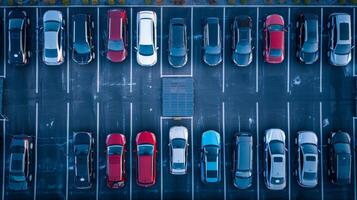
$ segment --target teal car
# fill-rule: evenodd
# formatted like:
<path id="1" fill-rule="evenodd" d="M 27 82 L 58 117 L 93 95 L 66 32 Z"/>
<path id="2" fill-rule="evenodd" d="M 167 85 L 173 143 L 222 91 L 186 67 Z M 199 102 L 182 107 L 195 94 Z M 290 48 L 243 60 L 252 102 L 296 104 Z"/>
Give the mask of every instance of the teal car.
<path id="1" fill-rule="evenodd" d="M 201 160 L 200 164 L 201 172 L 201 181 L 204 183 L 216 183 L 220 182 L 221 178 L 221 143 L 220 134 L 217 132 L 212 130 L 208 130 L 202 134 L 201 149 Z"/>

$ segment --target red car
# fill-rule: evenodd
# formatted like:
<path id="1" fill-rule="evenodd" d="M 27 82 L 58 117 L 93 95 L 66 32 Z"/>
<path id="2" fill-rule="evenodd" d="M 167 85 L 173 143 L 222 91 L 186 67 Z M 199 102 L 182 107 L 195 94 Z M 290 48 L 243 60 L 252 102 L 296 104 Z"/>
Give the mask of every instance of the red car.
<path id="1" fill-rule="evenodd" d="M 115 189 L 120 187 L 124 187 L 125 177 L 125 152 L 126 140 L 124 134 L 114 133 L 113 134 L 109 134 L 106 139 L 107 169 L 106 173 L 107 175 L 107 186 L 110 188 Z"/>
<path id="2" fill-rule="evenodd" d="M 127 29 L 127 22 L 128 24 L 127 14 L 125 10 L 115 9 L 113 9 L 108 11 L 107 16 L 108 14 L 108 35 L 106 49 L 107 47 L 106 54 L 107 59 L 113 62 L 121 62 L 125 60 L 127 56 L 128 53 L 127 48 L 128 44 Z"/>
<path id="3" fill-rule="evenodd" d="M 137 183 L 139 186 L 146 187 L 152 186 L 155 184 L 156 180 L 156 159 L 157 149 L 156 138 L 153 132 L 144 131 L 137 134 L 136 139 L 137 164 Z"/>
<path id="4" fill-rule="evenodd" d="M 285 31 L 284 24 L 284 20 L 282 16 L 275 14 L 274 14 L 267 16 L 267 17 L 265 21 L 263 30 L 264 34 L 264 46 L 263 55 L 266 62 L 274 64 L 282 63 L 284 59 L 284 37 Z"/>

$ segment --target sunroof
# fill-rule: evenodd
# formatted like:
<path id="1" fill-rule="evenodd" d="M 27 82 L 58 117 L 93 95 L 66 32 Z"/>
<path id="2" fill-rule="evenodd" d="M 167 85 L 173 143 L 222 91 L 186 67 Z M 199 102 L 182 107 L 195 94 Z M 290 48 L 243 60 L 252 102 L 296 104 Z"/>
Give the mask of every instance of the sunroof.
<path id="1" fill-rule="evenodd" d="M 349 24 L 347 23 L 341 23 L 340 26 L 340 40 L 349 40 L 349 34 L 350 36 L 349 30 L 350 32 L 349 28 Z"/>

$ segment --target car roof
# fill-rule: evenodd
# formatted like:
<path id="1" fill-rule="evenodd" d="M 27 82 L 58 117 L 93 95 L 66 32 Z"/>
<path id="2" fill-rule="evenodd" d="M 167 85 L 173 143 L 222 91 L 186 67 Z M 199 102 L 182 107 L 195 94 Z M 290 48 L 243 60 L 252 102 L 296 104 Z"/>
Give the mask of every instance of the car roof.
<path id="1" fill-rule="evenodd" d="M 172 38 L 172 47 L 184 47 L 185 39 L 185 26 L 181 24 L 174 24 L 172 27 L 172 32 L 171 30 Z"/>
<path id="2" fill-rule="evenodd" d="M 139 44 L 146 45 L 153 45 L 153 37 L 150 37 L 154 34 L 153 31 L 153 23 L 152 19 L 146 18 L 144 18 L 140 20 L 140 25 L 139 30 L 140 28 L 139 35 L 140 33 L 139 37 L 140 39 Z"/>
<path id="3" fill-rule="evenodd" d="M 252 21 L 250 17 L 245 15 L 240 15 L 242 16 L 239 16 L 235 18 L 235 22 L 236 22 L 238 27 L 241 28 L 251 28 L 252 26 Z"/>
<path id="4" fill-rule="evenodd" d="M 154 170 L 153 167 L 155 161 L 153 160 L 153 156 L 143 155 L 141 157 L 140 155 L 138 160 L 139 170 L 140 172 L 138 178 L 139 182 L 145 183 L 149 183 L 154 181 L 153 170 Z"/>
<path id="5" fill-rule="evenodd" d="M 281 49 L 283 48 L 284 40 L 283 42 L 284 38 L 284 31 L 271 31 L 270 34 L 270 48 L 275 49 Z"/>
<path id="6" fill-rule="evenodd" d="M 351 169 L 351 155 L 349 154 L 338 154 L 337 157 L 337 177 L 339 178 L 346 179 L 350 177 Z"/>
<path id="7" fill-rule="evenodd" d="M 173 150 L 172 159 L 173 163 L 185 163 L 185 153 L 186 155 L 185 149 L 180 149 L 176 148 L 174 149 Z"/>
<path id="8" fill-rule="evenodd" d="M 109 39 L 114 40 L 118 40 L 122 39 L 122 34 L 123 18 L 121 12 L 123 11 L 119 10 L 111 10 L 110 12 L 109 10 L 108 24 L 109 22 L 108 26 L 109 30 L 108 29 Z"/>
<path id="9" fill-rule="evenodd" d="M 312 18 L 313 19 L 308 19 L 306 22 L 305 27 L 306 25 L 305 31 L 305 35 L 308 37 L 305 37 L 305 41 L 309 40 L 310 41 L 316 41 L 314 42 L 318 41 L 318 19 Z"/>
<path id="10" fill-rule="evenodd" d="M 73 21 L 74 25 L 73 29 L 74 33 L 73 33 L 75 37 L 74 38 L 74 42 L 80 42 L 78 43 L 86 42 L 87 37 L 86 36 L 85 32 L 87 28 L 86 23 L 88 23 L 87 19 L 87 15 L 83 14 L 78 14 L 73 16 Z"/>
<path id="11" fill-rule="evenodd" d="M 239 136 L 241 137 L 237 137 L 236 159 L 237 163 L 237 170 L 251 170 L 252 165 L 251 167 L 252 147 L 252 137 L 250 136 Z"/>

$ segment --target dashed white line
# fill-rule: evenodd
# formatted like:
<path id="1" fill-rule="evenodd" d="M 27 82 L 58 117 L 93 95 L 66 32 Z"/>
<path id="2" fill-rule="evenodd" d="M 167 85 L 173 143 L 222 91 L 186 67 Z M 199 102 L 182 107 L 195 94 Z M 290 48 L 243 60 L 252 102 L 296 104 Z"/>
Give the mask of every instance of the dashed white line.
<path id="1" fill-rule="evenodd" d="M 67 50 L 68 48 L 67 57 L 67 67 L 66 71 L 67 70 L 66 74 L 67 80 L 66 79 L 67 84 L 66 91 L 68 95 L 70 91 L 69 87 L 70 83 L 68 82 L 70 82 L 69 77 L 70 61 L 69 56 L 70 58 L 70 54 L 69 50 L 70 48 L 69 44 L 70 46 L 69 39 L 70 41 L 69 32 L 70 27 L 69 14 L 69 8 L 67 8 L 67 17 L 66 21 L 67 27 Z"/>
<path id="2" fill-rule="evenodd" d="M 133 75 L 133 47 L 132 49 L 133 45 L 133 34 L 131 34 L 130 37 L 130 93 L 132 93 L 133 89 L 132 87 L 133 83 L 132 77 Z M 133 17 L 132 16 L 133 10 L 134 9 L 130 8 L 130 33 L 133 33 L 133 26 L 132 22 Z"/>
<path id="3" fill-rule="evenodd" d="M 6 158 L 5 159 L 6 155 L 6 147 L 5 149 L 6 145 L 6 121 L 4 120 L 2 121 L 3 125 L 3 149 L 2 147 L 3 153 L 3 164 L 2 168 L 3 166 L 2 173 L 2 200 L 4 200 L 5 194 L 5 166 L 6 168 L 5 164 Z"/>
<path id="4" fill-rule="evenodd" d="M 99 45 L 99 38 L 100 40 L 99 36 L 102 35 L 98 33 L 100 32 L 99 25 L 99 16 L 100 12 L 99 11 L 99 6 L 97 9 L 97 88 L 96 92 L 99 93 L 100 91 L 100 62 L 99 57 L 100 59 L 99 50 L 100 46 Z"/>
<path id="5" fill-rule="evenodd" d="M 130 135 L 129 142 L 130 140 L 129 149 L 130 147 L 129 151 L 130 157 L 129 163 L 130 161 L 130 175 L 129 179 L 130 177 L 129 188 L 129 200 L 132 200 L 132 180 L 133 172 L 132 159 L 133 155 L 132 154 L 133 150 L 132 145 L 132 137 L 133 139 L 132 135 L 133 129 L 132 123 L 133 117 L 133 105 L 131 101 L 130 104 Z"/>
<path id="6" fill-rule="evenodd" d="M 38 8 L 36 8 L 36 34 L 37 32 L 36 37 L 36 51 L 34 55 L 36 56 L 36 79 L 35 77 L 36 84 L 35 82 L 36 86 L 35 86 L 36 88 L 36 94 L 38 94 L 39 90 L 39 65 L 38 67 L 39 63 L 38 59 L 39 47 L 38 45 L 39 41 L 39 17 Z"/>
<path id="7" fill-rule="evenodd" d="M 290 37 L 288 37 L 288 46 L 287 67 L 287 93 L 290 93 Z M 288 25 L 290 26 L 290 17 L 291 11 L 289 6 L 288 11 Z M 289 27 L 288 28 L 288 36 L 290 36 L 290 32 L 291 28 Z"/>
<path id="8" fill-rule="evenodd" d="M 160 199 L 163 200 L 163 153 L 160 153 L 160 181 L 161 179 L 160 184 Z M 163 120 L 161 116 L 160 118 L 160 148 L 162 152 L 163 150 L 163 143 L 162 145 L 163 138 L 162 134 L 163 130 L 162 122 Z"/>
<path id="9" fill-rule="evenodd" d="M 160 11 L 160 21 L 161 19 L 160 23 L 161 21 L 160 28 L 160 77 L 164 76 L 163 75 L 162 62 L 163 53 L 162 55 L 163 43 L 163 24 L 162 26 L 163 20 L 163 9 L 161 6 Z"/>
<path id="10" fill-rule="evenodd" d="M 38 112 L 39 114 L 38 109 L 39 109 L 38 106 L 38 102 L 36 102 L 35 119 L 35 146 L 34 144 L 35 148 L 35 161 L 34 166 L 35 164 L 34 175 L 34 200 L 36 200 L 37 196 L 37 156 L 38 140 Z"/>
<path id="11" fill-rule="evenodd" d="M 66 190 L 65 199 L 68 200 L 68 191 L 69 175 L 69 170 L 68 172 L 69 168 L 69 110 L 70 106 L 68 101 L 67 103 L 66 116 L 66 142 L 67 140 L 66 145 Z"/>
<path id="12" fill-rule="evenodd" d="M 97 114 L 96 117 L 96 145 L 97 143 L 96 154 L 97 154 L 96 159 L 97 163 L 96 161 L 96 200 L 100 199 L 99 198 L 99 165 L 100 158 L 99 155 L 100 142 L 99 138 L 100 122 L 99 123 L 100 117 L 100 106 L 99 102 L 97 102 L 96 107 Z"/>
<path id="13" fill-rule="evenodd" d="M 256 153 L 257 159 L 256 164 L 256 168 L 257 184 L 257 200 L 261 199 L 260 198 L 260 182 L 259 165 L 260 161 L 259 156 L 259 104 L 260 103 L 256 102 Z"/>
<path id="14" fill-rule="evenodd" d="M 191 41 L 191 50 L 190 48 L 191 54 L 191 67 L 190 65 L 191 69 L 191 76 L 193 76 L 193 39 L 194 41 L 193 34 L 193 7 L 191 7 L 191 28 L 190 32 L 191 38 L 190 37 Z"/>
<path id="15" fill-rule="evenodd" d="M 287 123 L 288 127 L 288 150 L 289 154 L 288 159 L 288 180 L 289 178 L 288 183 L 288 199 L 290 200 L 291 198 L 291 172 L 290 174 L 291 170 L 291 156 L 290 154 L 292 150 L 290 144 L 290 139 L 291 135 L 290 128 L 290 102 L 287 102 L 287 111 L 288 119 Z"/>
<path id="16" fill-rule="evenodd" d="M 222 133 L 223 149 L 223 167 L 224 189 L 224 200 L 226 200 L 227 187 L 226 186 L 226 168 L 225 166 L 226 162 L 225 145 L 225 102 L 222 102 L 222 129 L 223 135 Z"/>
<path id="17" fill-rule="evenodd" d="M 223 14 L 222 18 L 223 24 L 223 41 L 222 45 L 223 49 L 222 54 L 223 54 L 222 61 L 222 93 L 226 92 L 225 91 L 225 26 L 226 22 L 225 17 L 225 6 L 223 9 Z"/>
<path id="18" fill-rule="evenodd" d="M 321 182 L 321 199 L 324 200 L 324 178 L 323 174 L 324 170 L 323 166 L 323 139 L 322 122 L 322 102 L 319 102 L 319 118 L 320 126 L 319 124 L 320 134 L 320 154 L 321 152 L 320 159 L 320 164 L 321 172 L 320 170 Z"/>
<path id="19" fill-rule="evenodd" d="M 320 59 L 319 57 L 320 61 L 320 80 L 319 78 L 320 84 L 320 93 L 322 93 L 322 51 L 323 37 L 322 39 L 323 31 L 323 8 L 321 8 L 320 21 Z"/>
<path id="20" fill-rule="evenodd" d="M 258 67 L 259 59 L 258 60 L 259 50 L 259 20 L 260 10 L 257 6 L 256 10 L 257 14 L 256 12 L 256 41 L 255 39 L 256 45 L 256 53 L 255 57 L 256 61 L 256 93 L 260 92 L 259 91 L 259 78 L 258 71 L 259 73 L 258 69 L 259 65 Z"/>

